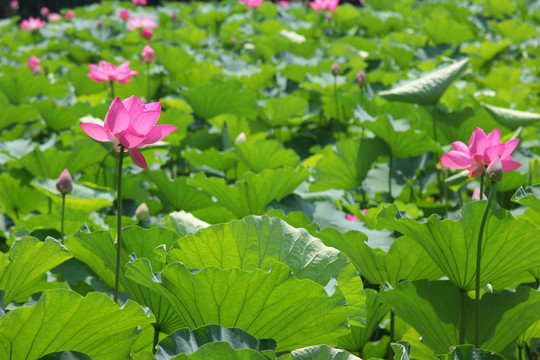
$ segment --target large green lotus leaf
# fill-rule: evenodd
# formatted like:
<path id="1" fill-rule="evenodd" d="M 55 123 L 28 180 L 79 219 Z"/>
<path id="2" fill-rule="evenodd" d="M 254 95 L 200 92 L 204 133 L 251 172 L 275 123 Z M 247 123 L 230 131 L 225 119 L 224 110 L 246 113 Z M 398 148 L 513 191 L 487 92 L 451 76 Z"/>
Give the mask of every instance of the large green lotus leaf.
<path id="1" fill-rule="evenodd" d="M 107 150 L 98 142 L 91 139 L 80 139 L 73 143 L 72 149 L 66 150 L 61 150 L 55 147 L 52 147 L 44 151 L 37 149 L 30 153 L 19 159 L 20 164 L 24 167 L 35 177 L 39 177 L 51 179 L 57 179 L 60 175 L 62 171 L 67 167 L 72 174 L 88 169 L 87 167 L 100 161 L 107 155 Z"/>
<path id="2" fill-rule="evenodd" d="M 393 307 L 397 315 L 416 329 L 422 336 L 424 343 L 432 348 L 438 353 L 444 353 L 453 344 L 460 344 L 460 319 L 466 319 L 465 343 L 474 343 L 475 333 L 475 303 L 473 299 L 467 298 L 465 302 L 465 313 L 462 315 L 461 297 L 459 289 L 449 281 L 436 281 L 418 280 L 411 282 L 407 281 L 401 283 L 395 288 L 380 294 L 381 299 Z M 501 352 L 531 325 L 540 318 L 540 293 L 528 287 L 521 286 L 512 291 L 505 291 L 497 293 L 487 293 L 482 296 L 480 306 L 479 348 L 497 352 Z"/>
<path id="3" fill-rule="evenodd" d="M 511 45 L 512 45 L 512 41 L 506 39 L 502 40 L 498 39 L 494 41 L 485 41 L 472 43 L 472 44 L 461 49 L 461 54 L 471 55 L 470 60 L 471 65 L 476 69 L 480 69 L 486 62 L 492 59 L 499 53 L 504 50 Z"/>
<path id="4" fill-rule="evenodd" d="M 88 212 L 101 209 L 108 206 L 112 206 L 116 193 L 108 188 L 101 187 L 91 183 L 81 183 L 74 182 L 72 188 L 72 192 L 66 196 L 65 202 L 66 208 L 86 210 Z M 56 180 L 48 179 L 34 179 L 31 184 L 47 196 L 55 203 L 61 207 L 62 199 L 56 187 Z"/>
<path id="5" fill-rule="evenodd" d="M 381 92 L 378 95 L 388 100 L 407 102 L 423 105 L 435 105 L 439 100 L 446 90 L 451 84 L 465 69 L 468 63 L 468 59 L 466 58 L 449 65 L 438 69 L 428 74 L 423 76 L 419 79 L 408 82 L 393 89 Z"/>
<path id="6" fill-rule="evenodd" d="M 310 187 L 310 191 L 315 192 L 330 189 L 353 189 L 359 187 L 366 176 L 368 171 L 379 156 L 388 153 L 387 146 L 383 141 L 377 139 L 347 139 L 338 141 L 335 145 L 335 148 L 327 148 L 322 158 L 315 167 L 315 172 L 313 176 L 315 180 Z"/>
<path id="7" fill-rule="evenodd" d="M 534 185 L 526 188 L 520 187 L 516 192 L 512 198 L 512 201 L 517 203 L 528 207 L 537 211 L 540 211 L 540 185 Z"/>
<path id="8" fill-rule="evenodd" d="M 32 237 L 17 238 L 10 249 L 9 255 L 3 253 L 0 262 L 0 290 L 4 290 L 4 302 L 7 304 L 14 300 L 21 303 L 27 301 L 29 296 L 47 289 L 54 288 L 63 287 L 65 284 L 47 282 L 47 272 L 72 257 L 64 246 L 54 239 L 48 237 L 44 242 Z"/>
<path id="9" fill-rule="evenodd" d="M 0 319 L 0 341 L 3 345 L 0 349 L 0 358 L 7 359 L 38 359 L 47 354 L 65 350 L 73 350 L 86 354 L 95 360 L 112 360 L 129 359 L 131 345 L 136 338 L 139 331 L 138 327 L 153 321 L 139 305 L 129 300 L 121 309 L 105 294 L 93 292 L 83 297 L 72 291 L 63 289 L 46 291 L 34 306 L 20 307 L 11 311 L 7 315 Z"/>
<path id="10" fill-rule="evenodd" d="M 237 161 L 233 153 L 230 151 L 219 152 L 216 148 L 213 147 L 202 151 L 201 150 L 192 148 L 188 149 L 183 152 L 183 157 L 190 162 L 190 164 L 194 165 L 200 168 L 208 167 L 214 169 L 223 174 L 228 170 L 232 168 L 237 162 Z"/>
<path id="11" fill-rule="evenodd" d="M 234 145 L 236 149 L 235 151 L 239 159 L 247 165 L 251 171 L 259 173 L 266 169 L 275 169 L 285 166 L 296 167 L 299 163 L 299 158 L 293 149 L 285 149 L 283 145 L 277 140 L 262 140 L 250 141 Z"/>
<path id="12" fill-rule="evenodd" d="M 196 89 L 183 91 L 182 95 L 193 109 L 196 115 L 204 119 L 208 119 L 221 114 L 232 114 L 242 117 L 255 118 L 258 112 L 256 100 L 252 93 L 242 90 L 236 90 L 230 87 L 223 85 L 202 85 Z"/>
<path id="13" fill-rule="evenodd" d="M 266 103 L 264 112 L 267 123 L 271 126 L 287 126 L 291 124 L 291 118 L 304 116 L 308 111 L 308 102 L 306 99 L 292 95 L 288 95 L 280 98 L 269 98 Z"/>
<path id="14" fill-rule="evenodd" d="M 382 302 L 379 297 L 377 291 L 370 289 L 365 289 L 364 293 L 366 297 L 366 323 L 365 327 L 351 326 L 351 333 L 341 337 L 338 341 L 338 346 L 343 349 L 350 351 L 358 351 L 366 345 L 374 333 L 379 327 L 380 322 L 384 319 L 385 315 L 390 311 L 390 306 Z"/>
<path id="15" fill-rule="evenodd" d="M 45 100 L 34 103 L 35 105 L 46 124 L 48 128 L 54 131 L 58 131 L 72 126 L 78 124 L 78 118 L 76 114 L 71 111 L 70 107 L 59 106 L 52 100 Z"/>
<path id="16" fill-rule="evenodd" d="M 498 22 L 494 21 L 490 22 L 490 27 L 494 30 L 500 33 L 502 36 L 510 38 L 514 44 L 519 43 L 531 37 L 536 37 L 538 34 L 536 27 L 528 24 L 521 19 L 517 18 L 510 18 L 510 19 Z"/>
<path id="17" fill-rule="evenodd" d="M 289 354 L 284 355 L 279 357 L 279 360 L 360 360 L 360 358 L 353 355 L 344 350 L 333 348 L 327 345 L 318 345 L 294 350 Z"/>
<path id="18" fill-rule="evenodd" d="M 67 84 L 64 82 L 57 82 L 53 84 L 46 77 L 40 76 L 27 76 L 30 74 L 23 72 L 19 72 L 14 74 L 8 74 L 4 73 L 0 80 L 0 89 L 13 105 L 20 105 L 25 100 L 31 97 L 42 95 L 61 98 L 67 96 L 69 93 Z"/>
<path id="19" fill-rule="evenodd" d="M 394 353 L 394 360 L 410 360 L 410 347 L 408 342 L 403 341 L 399 341 L 391 344 L 391 347 Z"/>
<path id="20" fill-rule="evenodd" d="M 529 112 L 499 107 L 481 103 L 481 104 L 496 121 L 502 125 L 510 129 L 514 130 L 521 126 L 527 126 L 536 124 L 540 122 L 540 114 Z"/>
<path id="21" fill-rule="evenodd" d="M 429 152 L 441 152 L 441 148 L 437 144 L 427 133 L 410 128 L 407 122 L 401 121 L 394 121 L 389 115 L 381 115 L 374 121 L 364 121 L 360 125 L 372 131 L 378 137 L 384 140 L 390 149 L 392 156 L 399 158 L 405 158 L 417 156 Z"/>
<path id="22" fill-rule="evenodd" d="M 162 202 L 165 211 L 184 210 L 189 212 L 206 207 L 211 206 L 213 203 L 209 195 L 203 192 L 198 190 L 194 187 L 189 185 L 187 177 L 180 177 L 172 181 L 167 177 L 166 173 L 160 170 L 155 170 L 151 171 L 145 171 L 143 175 L 158 188 L 156 190 L 152 191 Z"/>
<path id="23" fill-rule="evenodd" d="M 301 279 L 308 278 L 324 286 L 333 278 L 345 295 L 351 309 L 350 319 L 358 325 L 363 325 L 365 320 L 364 297 L 361 280 L 355 273 L 354 266 L 350 265 L 349 260 L 337 250 L 326 246 L 318 239 L 312 236 L 305 229 L 297 229 L 289 225 L 281 219 L 264 216 L 249 216 L 243 219 L 224 224 L 217 224 L 201 230 L 197 234 L 186 236 L 176 243 L 170 251 L 166 262 L 182 262 L 186 267 L 200 269 L 210 266 L 222 269 L 235 268 L 246 270 L 267 270 L 276 262 L 280 262 L 290 267 L 294 275 Z"/>
<path id="24" fill-rule="evenodd" d="M 298 279 L 291 273 L 291 269 L 281 263 L 273 263 L 270 271 L 257 270 L 249 271 L 238 269 L 219 269 L 212 267 L 191 271 L 181 263 L 173 263 L 162 270 L 158 279 L 153 273 L 150 263 L 147 259 L 139 259 L 127 264 L 127 277 L 152 289 L 168 299 L 179 317 L 192 329 L 209 324 L 218 324 L 224 327 L 236 327 L 244 330 L 260 339 L 274 339 L 277 344 L 277 351 L 284 351 L 319 343 L 335 344 L 338 337 L 348 332 L 347 318 L 349 310 L 343 295 L 337 288 L 330 297 L 323 287 L 309 279 Z"/>
<path id="25" fill-rule="evenodd" d="M 259 353 L 261 349 L 260 342 L 254 337 L 241 329 L 235 328 L 223 328 L 219 325 L 211 324 L 192 330 L 185 328 L 176 331 L 159 342 L 155 360 L 190 359 L 254 359 L 267 360 L 264 356 Z M 184 356 L 175 356 L 180 354 Z"/>
<path id="26" fill-rule="evenodd" d="M 0 208 L 3 213 L 8 215 L 13 219 L 19 219 L 29 214 L 30 212 L 35 211 L 45 212 L 47 209 L 47 198 L 38 191 L 30 186 L 26 185 L 23 185 L 21 181 L 11 176 L 9 172 L 0 173 Z"/>
<path id="27" fill-rule="evenodd" d="M 170 214 L 164 218 L 164 223 L 165 227 L 175 232 L 182 237 L 186 235 L 192 235 L 196 233 L 202 229 L 210 226 L 210 224 L 203 221 L 197 218 L 190 213 L 187 213 L 183 210 L 178 212 L 174 212 Z"/>
<path id="28" fill-rule="evenodd" d="M 159 59 L 159 63 L 164 66 L 166 70 L 170 73 L 173 79 L 181 76 L 187 71 L 194 66 L 194 60 L 192 56 L 188 54 L 185 50 L 180 47 L 174 46 L 167 46 L 165 43 L 157 42 L 152 46 L 156 54 L 156 58 Z"/>
<path id="29" fill-rule="evenodd" d="M 476 349 L 474 345 L 460 345 L 456 346 L 452 346 L 450 349 L 451 351 L 447 354 L 437 356 L 437 360 L 452 360 L 456 359 L 471 360 L 504 360 L 504 357 L 491 351 L 482 349 Z"/>
<path id="30" fill-rule="evenodd" d="M 79 352 L 66 350 L 66 351 L 57 352 L 43 356 L 43 357 L 39 358 L 39 360 L 92 360 L 89 356 Z"/>
<path id="31" fill-rule="evenodd" d="M 239 180 L 232 187 L 226 184 L 224 179 L 214 177 L 208 178 L 202 173 L 198 173 L 193 177 L 187 180 L 188 185 L 199 187 L 204 191 L 218 199 L 219 203 L 230 211 L 239 218 L 253 214 L 258 215 L 263 214 L 267 205 L 274 199 L 279 201 L 291 193 L 306 179 L 309 174 L 308 170 L 302 167 L 297 170 L 291 167 L 285 167 L 277 169 L 267 169 L 258 174 L 250 173 L 245 176 L 245 180 Z"/>
<path id="32" fill-rule="evenodd" d="M 6 128 L 12 124 L 24 124 L 38 119 L 39 114 L 35 107 L 30 105 L 22 104 L 24 105 L 15 106 L 7 104 L 2 103 L 2 111 L 0 114 L 0 129 Z"/>
<path id="33" fill-rule="evenodd" d="M 466 42 L 474 40 L 475 36 L 470 24 L 466 22 L 460 22 L 453 19 L 440 13 L 430 15 L 432 16 L 424 22 L 424 29 L 429 38 L 436 44 L 461 44 L 462 42 Z"/>
<path id="34" fill-rule="evenodd" d="M 461 210 L 461 219 L 455 221 L 448 219 L 440 221 L 436 215 L 432 215 L 424 224 L 406 217 L 394 206 L 386 209 L 379 215 L 379 220 L 388 228 L 399 232 L 419 242 L 433 260 L 450 280 L 460 288 L 466 290 L 471 290 L 475 288 L 476 268 L 476 254 L 478 235 L 481 221 L 486 204 L 485 200 L 467 203 Z M 511 214 L 502 208 L 491 208 L 486 225 L 483 239 L 481 273 L 481 286 L 485 285 L 500 278 L 511 274 L 538 267 L 540 263 L 540 244 L 537 240 L 540 235 L 540 230 L 526 220 L 513 218 Z"/>
<path id="35" fill-rule="evenodd" d="M 182 327 L 183 323 L 174 312 L 167 300 L 154 291 L 135 282 L 125 277 L 125 267 L 133 253 L 138 258 L 144 258 L 151 262 L 153 268 L 159 271 L 165 266 L 164 256 L 155 248 L 162 247 L 170 249 L 179 237 L 175 233 L 162 227 L 154 227 L 147 230 L 134 226 L 124 227 L 122 234 L 122 241 L 123 247 L 121 252 L 120 275 L 120 282 L 131 298 L 151 309 L 156 319 L 156 325 L 161 332 L 170 333 Z M 88 250 L 100 258 L 107 268 L 114 270 L 116 266 L 116 247 L 107 231 L 97 231 L 90 234 L 78 233 L 75 237 L 78 242 Z"/>

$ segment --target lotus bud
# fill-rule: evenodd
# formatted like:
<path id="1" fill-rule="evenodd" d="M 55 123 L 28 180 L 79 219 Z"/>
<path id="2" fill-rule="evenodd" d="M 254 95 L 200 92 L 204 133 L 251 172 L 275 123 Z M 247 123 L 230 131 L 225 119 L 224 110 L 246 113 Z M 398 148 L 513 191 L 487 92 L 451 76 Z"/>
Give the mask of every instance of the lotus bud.
<path id="1" fill-rule="evenodd" d="M 503 166 L 499 156 L 497 155 L 490 163 L 487 168 L 486 172 L 487 176 L 491 182 L 497 182 L 501 180 L 503 176 Z"/>
<path id="2" fill-rule="evenodd" d="M 152 38 L 153 34 L 152 30 L 149 28 L 143 28 L 141 32 L 141 36 L 149 40 Z"/>
<path id="3" fill-rule="evenodd" d="M 481 200 L 480 195 L 480 189 L 477 187 L 476 187 L 472 195 L 472 201 L 476 201 Z M 485 200 L 488 198 L 484 195 L 486 194 L 482 194 L 482 199 Z"/>
<path id="4" fill-rule="evenodd" d="M 366 85 L 366 78 L 365 74 L 363 70 L 359 70 L 359 71 L 355 79 L 355 80 L 360 88 L 364 88 Z"/>
<path id="5" fill-rule="evenodd" d="M 175 12 L 174 11 L 171 15 L 171 18 L 172 22 L 176 22 L 178 19 L 178 14 Z"/>
<path id="6" fill-rule="evenodd" d="M 236 46 L 237 42 L 237 39 L 235 37 L 231 37 L 230 42 L 233 46 Z"/>
<path id="7" fill-rule="evenodd" d="M 143 202 L 137 207 L 136 212 L 136 217 L 139 222 L 144 222 L 148 220 L 150 216 L 150 214 L 149 209 L 145 202 Z"/>
<path id="8" fill-rule="evenodd" d="M 46 17 L 50 14 L 50 10 L 46 7 L 42 7 L 40 11 L 41 15 L 44 17 Z"/>
<path id="9" fill-rule="evenodd" d="M 340 69 L 338 64 L 336 63 L 338 62 L 335 62 L 332 64 L 331 71 L 334 76 L 338 76 L 340 73 Z"/>
<path id="10" fill-rule="evenodd" d="M 238 144 L 247 142 L 246 141 L 246 134 L 243 132 L 241 132 L 235 139 L 235 143 Z"/>
<path id="11" fill-rule="evenodd" d="M 104 24 L 102 19 L 98 19 L 96 23 L 96 25 L 98 29 L 102 29 L 104 25 Z"/>
<path id="12" fill-rule="evenodd" d="M 154 50 L 148 45 L 146 45 L 143 50 L 142 55 L 143 64 L 144 63 L 148 63 L 156 61 L 154 60 L 156 59 Z"/>
<path id="13" fill-rule="evenodd" d="M 75 16 L 74 11 L 72 10 L 68 10 L 65 15 L 66 19 L 69 20 L 73 19 Z"/>
<path id="14" fill-rule="evenodd" d="M 58 179 L 56 183 L 56 187 L 59 192 L 63 195 L 65 195 L 71 193 L 72 189 L 72 178 L 67 168 L 63 170 L 63 171 Z"/>
<path id="15" fill-rule="evenodd" d="M 333 20 L 333 17 L 331 13 L 330 12 L 326 14 L 326 19 L 329 23 L 330 22 Z"/>
<path id="16" fill-rule="evenodd" d="M 19 8 L 19 4 L 17 0 L 13 0 L 10 2 L 10 6 L 12 10 L 18 10 Z"/>
<path id="17" fill-rule="evenodd" d="M 35 56 L 32 56 L 28 59 L 27 63 L 28 67 L 32 70 L 36 67 L 39 67 L 40 63 L 40 59 L 39 58 Z"/>
<path id="18" fill-rule="evenodd" d="M 122 9 L 119 14 L 121 19 L 124 20 L 128 20 L 130 16 L 129 13 L 130 12 L 126 9 Z"/>

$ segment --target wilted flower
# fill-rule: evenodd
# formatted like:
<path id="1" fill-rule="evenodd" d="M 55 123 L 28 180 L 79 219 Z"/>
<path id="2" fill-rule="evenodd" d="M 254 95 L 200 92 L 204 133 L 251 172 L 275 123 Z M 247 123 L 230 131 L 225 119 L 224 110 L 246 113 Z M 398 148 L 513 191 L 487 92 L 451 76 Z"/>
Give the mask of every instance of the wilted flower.
<path id="1" fill-rule="evenodd" d="M 152 38 L 153 34 L 152 30 L 149 28 L 143 28 L 141 31 L 141 36 L 149 40 Z"/>
<path id="2" fill-rule="evenodd" d="M 470 139 L 468 146 L 461 142 L 457 141 L 452 143 L 453 150 L 446 153 L 441 156 L 441 161 L 444 166 L 456 169 L 465 169 L 469 170 L 468 177 L 479 177 L 483 172 L 485 167 L 489 165 L 498 155 L 504 172 L 515 170 L 522 165 L 518 162 L 511 160 L 511 154 L 517 146 L 519 139 L 514 139 L 502 144 L 500 142 L 500 129 L 494 129 L 487 137 L 483 130 L 477 127 L 474 131 Z"/>
<path id="3" fill-rule="evenodd" d="M 63 171 L 58 179 L 56 183 L 56 187 L 59 192 L 63 195 L 65 195 L 71 193 L 72 189 L 72 182 L 73 184 L 72 178 L 67 168 L 63 170 Z"/>
<path id="4" fill-rule="evenodd" d="M 122 20 L 126 20 L 129 19 L 130 15 L 129 17 L 129 11 L 126 9 L 122 9 L 119 14 L 119 15 Z"/>
<path id="5" fill-rule="evenodd" d="M 70 20 L 74 18 L 75 16 L 74 11 L 72 10 L 67 10 L 65 16 L 67 20 Z"/>
<path id="6" fill-rule="evenodd" d="M 254 8 L 259 8 L 263 2 L 263 0 L 239 0 L 239 3 L 246 4 L 247 8 L 247 9 Z"/>
<path id="7" fill-rule="evenodd" d="M 148 45 L 147 45 L 143 48 L 142 57 L 143 63 L 147 63 L 154 62 L 156 58 L 155 57 L 155 53 L 153 49 Z"/>
<path id="8" fill-rule="evenodd" d="M 46 22 L 38 18 L 28 17 L 30 18 L 22 20 L 21 24 L 21 28 L 27 30 L 36 30 L 41 28 L 45 26 Z"/>
<path id="9" fill-rule="evenodd" d="M 338 62 L 335 62 L 332 64 L 331 71 L 334 76 L 338 76 L 340 73 L 340 69 L 338 64 L 336 63 Z"/>
<path id="10" fill-rule="evenodd" d="M 157 25 L 153 19 L 149 16 L 142 16 L 138 17 L 132 16 L 129 20 L 127 28 L 129 30 L 134 30 L 138 28 L 148 28 L 150 29 L 157 28 Z"/>
<path id="11" fill-rule="evenodd" d="M 146 203 L 144 202 L 143 201 L 137 208 L 135 213 L 136 217 L 139 222 L 144 222 L 148 220 L 150 216 L 150 212 L 148 207 Z"/>
<path id="12" fill-rule="evenodd" d="M 156 143 L 164 138 L 177 128 L 171 125 L 156 125 L 161 113 L 161 102 L 142 104 L 136 96 L 132 96 L 122 101 L 118 98 L 114 99 L 106 115 L 104 122 L 104 126 L 92 123 L 81 123 L 80 126 L 85 133 L 94 139 L 101 142 L 106 142 L 113 141 L 115 150 L 120 152 L 120 146 L 125 147 L 124 151 L 128 151 L 134 163 L 138 166 L 144 169 L 148 169 L 146 161 L 138 147 Z"/>
<path id="13" fill-rule="evenodd" d="M 97 82 L 116 81 L 122 84 L 128 83 L 133 76 L 138 75 L 138 72 L 134 71 L 129 68 L 130 62 L 128 61 L 124 63 L 117 67 L 110 63 L 104 61 L 100 61 L 98 66 L 93 64 L 89 64 L 90 72 L 88 75 L 91 79 Z"/>

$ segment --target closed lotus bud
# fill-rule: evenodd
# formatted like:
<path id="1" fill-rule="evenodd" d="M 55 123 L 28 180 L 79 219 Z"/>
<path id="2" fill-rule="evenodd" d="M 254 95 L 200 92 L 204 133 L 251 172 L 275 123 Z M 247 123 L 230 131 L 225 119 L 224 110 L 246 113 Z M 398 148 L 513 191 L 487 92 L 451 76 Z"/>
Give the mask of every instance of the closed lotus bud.
<path id="1" fill-rule="evenodd" d="M 155 57 L 155 53 L 153 49 L 148 45 L 146 45 L 143 50 L 142 55 L 142 57 L 143 63 L 147 63 L 154 62 L 156 58 Z"/>
<path id="2" fill-rule="evenodd" d="M 237 41 L 235 37 L 231 37 L 230 41 L 233 46 L 235 46 L 237 43 Z"/>
<path id="3" fill-rule="evenodd" d="M 65 15 L 66 19 L 69 20 L 73 19 L 75 16 L 74 11 L 72 10 L 68 10 Z"/>
<path id="4" fill-rule="evenodd" d="M 119 14 L 121 19 L 124 20 L 128 20 L 130 15 L 129 16 L 129 11 L 126 9 L 122 9 Z"/>
<path id="5" fill-rule="evenodd" d="M 175 12 L 174 11 L 171 15 L 171 19 L 174 23 L 175 22 L 178 20 L 178 14 Z"/>
<path id="6" fill-rule="evenodd" d="M 359 71 L 355 79 L 355 80 L 360 88 L 364 88 L 366 85 L 366 78 L 365 74 L 363 70 L 359 70 Z"/>
<path id="7" fill-rule="evenodd" d="M 152 30 L 149 28 L 143 28 L 140 35 L 149 40 L 152 38 L 153 34 Z"/>
<path id="8" fill-rule="evenodd" d="M 102 29 L 104 24 L 102 19 L 98 19 L 96 23 L 96 25 L 98 29 Z"/>
<path id="9" fill-rule="evenodd" d="M 63 170 L 63 171 L 58 179 L 56 183 L 56 187 L 59 192 L 63 195 L 65 195 L 71 193 L 72 189 L 72 178 L 67 168 Z"/>
<path id="10" fill-rule="evenodd" d="M 472 195 L 472 200 L 475 201 L 481 200 L 480 193 L 480 189 L 477 187 L 476 187 Z M 487 199 L 485 195 L 486 194 L 482 194 L 482 199 L 485 200 Z"/>
<path id="11" fill-rule="evenodd" d="M 503 176 L 503 168 L 502 163 L 499 156 L 497 155 L 490 163 L 487 168 L 486 174 L 487 174 L 488 179 L 492 182 L 497 182 L 501 180 Z"/>
<path id="12" fill-rule="evenodd" d="M 235 139 L 235 143 L 238 144 L 247 142 L 246 141 L 246 134 L 243 132 L 241 132 Z"/>
<path id="13" fill-rule="evenodd" d="M 145 202 L 143 202 L 137 207 L 136 212 L 136 217 L 139 222 L 144 222 L 148 220 L 150 216 L 150 214 L 149 209 Z"/>
<path id="14" fill-rule="evenodd" d="M 20 9 L 19 8 L 19 4 L 17 0 L 12 0 L 10 3 L 10 5 L 11 9 L 16 10 Z"/>
<path id="15" fill-rule="evenodd" d="M 46 7 L 42 7 L 40 11 L 41 15 L 44 17 L 46 17 L 50 14 L 50 10 Z"/>
<path id="16" fill-rule="evenodd" d="M 340 73 L 340 69 L 338 64 L 336 63 L 338 62 L 335 62 L 332 64 L 331 71 L 334 76 L 338 76 Z"/>
<path id="17" fill-rule="evenodd" d="M 39 67 L 40 63 L 40 59 L 39 58 L 35 56 L 31 56 L 28 60 L 27 63 L 28 67 L 33 70 L 35 67 Z"/>

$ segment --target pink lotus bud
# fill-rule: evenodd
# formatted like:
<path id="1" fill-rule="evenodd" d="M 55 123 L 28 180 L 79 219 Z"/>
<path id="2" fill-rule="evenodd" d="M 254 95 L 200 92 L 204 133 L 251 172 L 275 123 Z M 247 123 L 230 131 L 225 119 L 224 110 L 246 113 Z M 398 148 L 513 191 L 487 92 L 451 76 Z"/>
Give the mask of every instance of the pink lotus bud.
<path id="1" fill-rule="evenodd" d="M 362 88 L 366 86 L 366 78 L 365 74 L 363 70 L 359 70 L 359 71 L 355 79 L 359 87 Z"/>
<path id="2" fill-rule="evenodd" d="M 63 195 L 65 195 L 71 193 L 72 189 L 72 178 L 67 168 L 63 170 L 63 171 L 58 179 L 56 183 L 56 187 L 59 192 Z"/>
<path id="3" fill-rule="evenodd" d="M 143 48 L 142 57 L 143 63 L 147 63 L 154 62 L 156 58 L 155 57 L 155 53 L 153 49 L 148 45 L 147 45 Z"/>
<path id="4" fill-rule="evenodd" d="M 356 216 L 352 214 L 348 214 L 350 213 L 346 214 L 346 217 L 348 221 L 360 221 L 360 219 Z"/>
<path id="5" fill-rule="evenodd" d="M 104 24 L 102 19 L 98 19 L 96 23 L 96 25 L 98 29 L 102 29 L 104 25 Z"/>
<path id="6" fill-rule="evenodd" d="M 326 16 L 326 20 L 329 22 L 331 22 L 333 19 L 332 13 L 327 13 Z"/>
<path id="7" fill-rule="evenodd" d="M 235 37 L 231 37 L 230 41 L 233 46 L 235 46 L 237 43 L 237 39 Z"/>
<path id="8" fill-rule="evenodd" d="M 44 17 L 46 17 L 50 14 L 50 10 L 46 7 L 42 7 L 40 11 L 41 15 Z"/>
<path id="9" fill-rule="evenodd" d="M 144 202 L 137 207 L 136 212 L 136 217 L 139 222 L 143 222 L 147 221 L 150 217 L 150 212 L 148 207 L 146 203 Z"/>
<path id="10" fill-rule="evenodd" d="M 42 71 L 40 66 L 37 66 L 33 68 L 32 67 L 32 71 L 33 75 L 41 75 Z"/>
<path id="11" fill-rule="evenodd" d="M 503 166 L 499 156 L 497 155 L 489 164 L 486 171 L 487 176 L 491 182 L 497 182 L 501 180 L 503 176 Z"/>
<path id="12" fill-rule="evenodd" d="M 289 2 L 285 0 L 279 0 L 281 1 L 277 1 L 276 4 L 276 5 L 284 7 L 288 7 L 289 6 Z"/>
<path id="13" fill-rule="evenodd" d="M 142 5 L 144 6 L 147 5 L 147 0 L 132 0 L 132 4 L 133 6 Z"/>
<path id="14" fill-rule="evenodd" d="M 47 20 L 50 22 L 58 21 L 62 19 L 62 16 L 60 14 L 56 13 L 51 13 L 47 16 Z"/>
<path id="15" fill-rule="evenodd" d="M 361 210 L 361 211 L 363 215 L 367 215 L 368 211 L 368 209 L 366 208 L 364 209 Z"/>
<path id="16" fill-rule="evenodd" d="M 480 189 L 477 187 L 476 187 L 472 195 L 472 199 L 473 201 L 477 201 L 480 200 Z M 482 194 L 482 199 L 485 200 L 488 198 L 484 195 L 486 194 Z"/>
<path id="17" fill-rule="evenodd" d="M 75 16 L 74 11 L 72 10 L 68 10 L 65 15 L 66 19 L 69 20 L 73 19 Z"/>
<path id="18" fill-rule="evenodd" d="M 174 23 L 175 22 L 178 20 L 178 14 L 175 12 L 174 11 L 171 15 L 171 19 Z"/>
<path id="19" fill-rule="evenodd" d="M 235 143 L 238 144 L 247 142 L 246 141 L 246 134 L 243 132 L 241 132 L 235 139 Z"/>
<path id="20" fill-rule="evenodd" d="M 28 59 L 27 63 L 28 67 L 32 70 L 36 67 L 39 67 L 40 63 L 40 59 L 39 58 L 35 56 L 32 56 Z"/>
<path id="21" fill-rule="evenodd" d="M 122 9 L 119 14 L 121 19 L 124 20 L 125 20 L 129 19 L 130 15 L 129 16 L 129 11 L 126 9 Z"/>
<path id="22" fill-rule="evenodd" d="M 152 38 L 153 34 L 152 30 L 149 28 L 143 28 L 141 31 L 141 36 L 149 40 Z"/>
<path id="23" fill-rule="evenodd" d="M 334 76 L 338 76 L 340 73 L 340 69 L 338 64 L 336 63 L 338 62 L 335 62 L 332 64 L 331 71 Z"/>
<path id="24" fill-rule="evenodd" d="M 19 4 L 17 0 L 14 0 L 10 2 L 10 5 L 11 9 L 16 10 L 20 9 L 19 8 Z"/>

